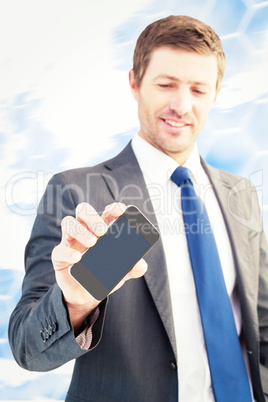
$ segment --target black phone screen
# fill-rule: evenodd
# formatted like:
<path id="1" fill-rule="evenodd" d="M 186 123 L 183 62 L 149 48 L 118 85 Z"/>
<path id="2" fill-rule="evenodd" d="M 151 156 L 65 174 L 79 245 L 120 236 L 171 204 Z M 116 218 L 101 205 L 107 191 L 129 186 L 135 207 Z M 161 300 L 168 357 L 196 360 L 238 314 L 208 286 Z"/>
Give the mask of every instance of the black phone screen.
<path id="1" fill-rule="evenodd" d="M 159 234 L 157 230 L 147 218 L 133 205 L 127 207 L 124 213 L 110 225 L 105 235 L 99 238 L 96 244 L 85 253 L 79 262 L 70 267 L 70 274 L 94 297 L 98 300 L 103 300 L 117 284 L 132 268 L 136 263 L 155 243 L 159 238 Z"/>
<path id="2" fill-rule="evenodd" d="M 106 234 L 98 240 L 97 244 L 84 255 L 82 259 L 82 262 L 87 268 L 107 289 L 111 289 L 114 285 L 117 282 L 128 272 L 130 267 L 136 262 L 137 256 L 142 254 L 150 247 L 150 243 L 140 234 L 134 226 L 132 226 L 129 220 L 122 216 L 119 220 L 114 223 L 108 230 Z"/>

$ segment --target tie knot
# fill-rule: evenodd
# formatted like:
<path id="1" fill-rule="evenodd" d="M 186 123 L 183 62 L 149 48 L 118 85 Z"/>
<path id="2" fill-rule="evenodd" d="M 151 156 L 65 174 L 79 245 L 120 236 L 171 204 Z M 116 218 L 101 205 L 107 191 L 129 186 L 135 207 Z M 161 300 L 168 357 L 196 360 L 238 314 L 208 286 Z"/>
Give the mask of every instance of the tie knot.
<path id="1" fill-rule="evenodd" d="M 191 180 L 191 172 L 188 168 L 179 166 L 180 167 L 177 167 L 171 176 L 172 181 L 180 187 L 186 180 Z"/>

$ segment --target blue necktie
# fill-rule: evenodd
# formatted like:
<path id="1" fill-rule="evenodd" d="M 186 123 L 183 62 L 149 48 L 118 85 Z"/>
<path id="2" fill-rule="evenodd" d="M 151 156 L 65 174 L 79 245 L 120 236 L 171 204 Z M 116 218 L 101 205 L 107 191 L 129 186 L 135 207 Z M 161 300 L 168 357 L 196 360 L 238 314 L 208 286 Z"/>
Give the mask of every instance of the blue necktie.
<path id="1" fill-rule="evenodd" d="M 226 288 L 216 244 L 204 203 L 200 200 L 195 191 L 190 176 L 190 171 L 183 167 L 178 167 L 173 173 L 171 178 L 181 189 L 181 204 L 188 247 L 194 278 L 206 347 L 211 376 L 214 395 L 217 402 L 248 402 L 252 401 L 247 373 L 236 329 L 231 305 Z"/>

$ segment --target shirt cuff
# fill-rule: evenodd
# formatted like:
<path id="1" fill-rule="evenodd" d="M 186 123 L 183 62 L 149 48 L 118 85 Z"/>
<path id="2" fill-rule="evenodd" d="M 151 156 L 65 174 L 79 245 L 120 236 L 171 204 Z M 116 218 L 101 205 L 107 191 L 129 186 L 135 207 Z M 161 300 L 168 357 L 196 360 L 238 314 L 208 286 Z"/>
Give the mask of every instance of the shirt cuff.
<path id="1" fill-rule="evenodd" d="M 98 306 L 89 316 L 86 320 L 85 323 L 85 328 L 75 339 L 78 344 L 83 350 L 87 350 L 90 348 L 92 341 L 93 338 L 92 329 L 93 326 L 97 320 L 100 314 L 100 310 Z"/>

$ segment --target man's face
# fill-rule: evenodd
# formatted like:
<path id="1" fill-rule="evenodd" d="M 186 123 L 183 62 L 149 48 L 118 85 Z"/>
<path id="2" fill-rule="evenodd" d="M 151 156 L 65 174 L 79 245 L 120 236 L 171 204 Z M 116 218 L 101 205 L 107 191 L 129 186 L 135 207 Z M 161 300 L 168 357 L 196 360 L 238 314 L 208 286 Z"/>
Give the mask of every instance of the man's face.
<path id="1" fill-rule="evenodd" d="M 140 123 L 140 135 L 148 142 L 163 152 L 171 156 L 181 164 L 185 162 L 192 150 L 195 140 L 205 124 L 209 110 L 213 105 L 216 98 L 217 61 L 215 56 L 209 56 L 170 47 L 162 47 L 153 51 L 150 62 L 141 83 L 138 89 L 132 69 L 129 76 L 131 88 L 134 96 L 138 103 L 138 112 Z"/>

